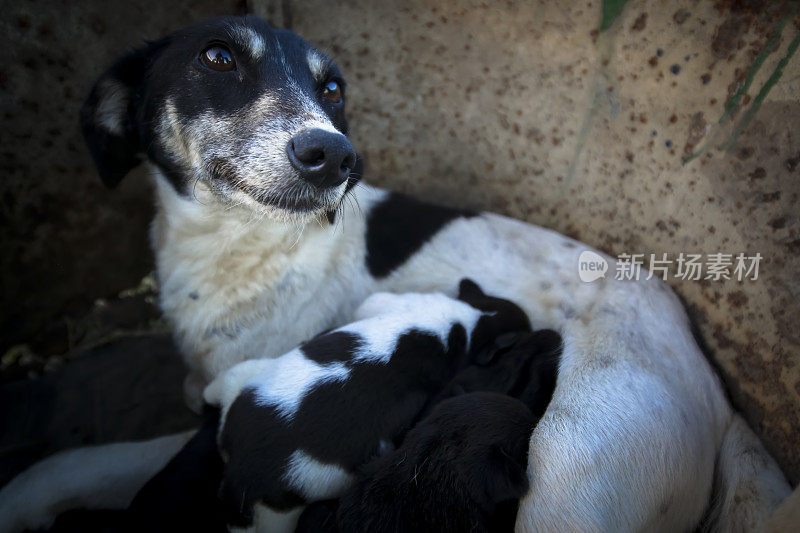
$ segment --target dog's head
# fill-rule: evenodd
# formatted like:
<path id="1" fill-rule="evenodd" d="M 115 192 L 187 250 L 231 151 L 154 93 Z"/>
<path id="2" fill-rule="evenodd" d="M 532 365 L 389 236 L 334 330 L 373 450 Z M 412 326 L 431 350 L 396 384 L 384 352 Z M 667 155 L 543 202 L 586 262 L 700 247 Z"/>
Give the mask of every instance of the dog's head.
<path id="1" fill-rule="evenodd" d="M 190 195 L 195 187 L 202 186 L 223 204 L 243 206 L 283 220 L 298 220 L 334 210 L 356 178 L 357 155 L 347 138 L 348 128 L 345 116 L 345 83 L 338 68 L 330 59 L 294 33 L 272 28 L 259 18 L 249 17 L 218 17 L 181 30 L 122 57 L 97 81 L 81 113 L 83 133 L 104 183 L 114 187 L 144 156 L 154 163 L 180 193 Z"/>

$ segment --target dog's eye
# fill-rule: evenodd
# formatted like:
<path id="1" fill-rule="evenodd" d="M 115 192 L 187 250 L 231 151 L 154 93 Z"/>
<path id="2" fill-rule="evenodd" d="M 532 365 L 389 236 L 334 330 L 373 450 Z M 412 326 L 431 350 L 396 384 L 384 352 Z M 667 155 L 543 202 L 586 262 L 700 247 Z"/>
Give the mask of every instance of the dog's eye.
<path id="1" fill-rule="evenodd" d="M 342 93 L 341 88 L 339 83 L 335 81 L 330 81 L 325 84 L 323 91 L 323 97 L 332 103 L 339 103 L 342 99 Z"/>
<path id="2" fill-rule="evenodd" d="M 219 44 L 213 44 L 205 49 L 201 54 L 201 60 L 206 66 L 216 71 L 229 71 L 234 69 L 236 65 L 235 61 L 231 52 L 226 46 Z"/>

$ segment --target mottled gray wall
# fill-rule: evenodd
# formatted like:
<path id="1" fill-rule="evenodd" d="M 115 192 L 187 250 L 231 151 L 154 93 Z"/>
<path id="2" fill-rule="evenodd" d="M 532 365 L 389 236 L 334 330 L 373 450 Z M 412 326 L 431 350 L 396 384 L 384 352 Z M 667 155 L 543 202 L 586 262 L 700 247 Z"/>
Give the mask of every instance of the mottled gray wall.
<path id="1" fill-rule="evenodd" d="M 602 1 L 411 2 L 253 0 L 246 7 L 278 24 L 291 27 L 336 57 L 349 82 L 349 114 L 355 146 L 367 160 L 368 181 L 448 204 L 490 209 L 564 232 L 611 253 L 762 253 L 761 277 L 752 283 L 670 280 L 696 321 L 735 402 L 795 482 L 800 480 L 800 345 L 796 325 L 800 316 L 798 193 L 800 185 L 800 55 L 788 56 L 800 19 L 789 20 L 756 74 L 747 73 L 787 11 L 785 2 L 629 1 L 607 32 L 599 33 Z M 128 180 L 111 195 L 96 180 L 74 122 L 80 102 L 99 71 L 128 46 L 212 13 L 234 13 L 238 5 L 201 2 L 198 7 L 182 8 L 169 3 L 121 2 L 73 7 L 10 2 L 4 7 L 0 85 L 5 126 L 0 133 L 3 179 L 0 185 L 4 345 L 10 328 L 27 336 L 67 310 L 81 311 L 91 299 L 131 284 L 150 266 L 145 237 L 150 204 L 142 175 Z M 720 150 L 755 105 L 761 106 L 729 149 Z M 785 68 L 762 102 L 759 93 L 784 58 Z M 741 92 L 730 121 L 719 125 L 729 101 Z M 689 162 L 683 160 L 709 144 L 711 148 Z"/>

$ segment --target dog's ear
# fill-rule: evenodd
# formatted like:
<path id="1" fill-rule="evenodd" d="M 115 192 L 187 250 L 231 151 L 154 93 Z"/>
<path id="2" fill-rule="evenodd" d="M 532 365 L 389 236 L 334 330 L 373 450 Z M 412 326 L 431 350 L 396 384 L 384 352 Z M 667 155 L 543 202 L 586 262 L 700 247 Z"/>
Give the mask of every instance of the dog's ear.
<path id="1" fill-rule="evenodd" d="M 483 298 L 486 296 L 478 284 L 468 278 L 464 278 L 460 281 L 459 286 L 458 299 L 466 301 Z"/>
<path id="2" fill-rule="evenodd" d="M 81 110 L 80 117 L 82 132 L 100 176 L 105 185 L 111 188 L 115 186 L 124 178 L 126 174 L 140 163 L 142 149 L 138 127 L 137 112 L 139 97 L 142 91 L 149 64 L 166 42 L 158 41 L 136 50 L 121 58 L 107 71 L 96 82 Z"/>

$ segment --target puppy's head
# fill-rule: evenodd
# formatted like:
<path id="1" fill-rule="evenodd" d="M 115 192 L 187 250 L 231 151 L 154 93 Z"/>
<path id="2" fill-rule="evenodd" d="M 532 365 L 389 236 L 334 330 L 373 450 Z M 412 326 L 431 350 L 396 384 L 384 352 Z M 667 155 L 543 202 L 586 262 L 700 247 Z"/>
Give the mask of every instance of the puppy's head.
<path id="1" fill-rule="evenodd" d="M 145 157 L 157 165 L 178 192 L 187 195 L 200 186 L 223 204 L 243 206 L 281 220 L 307 219 L 335 209 L 355 179 L 356 153 L 347 138 L 348 129 L 345 114 L 345 82 L 333 61 L 290 31 L 274 29 L 260 19 L 249 17 L 217 17 L 177 32 L 120 58 L 96 83 L 81 113 L 82 130 L 103 181 L 113 187 Z"/>
<path id="2" fill-rule="evenodd" d="M 521 332 L 531 332 L 531 327 L 529 319 L 524 311 L 512 301 L 486 294 L 475 282 L 467 278 L 463 278 L 459 285 L 458 299 L 483 312 L 472 333 L 470 355 L 472 360 L 480 364 L 488 364 L 494 357 L 499 349 L 507 344 L 507 342 L 495 342 L 502 336 Z M 514 342 L 513 334 L 508 342 Z"/>

